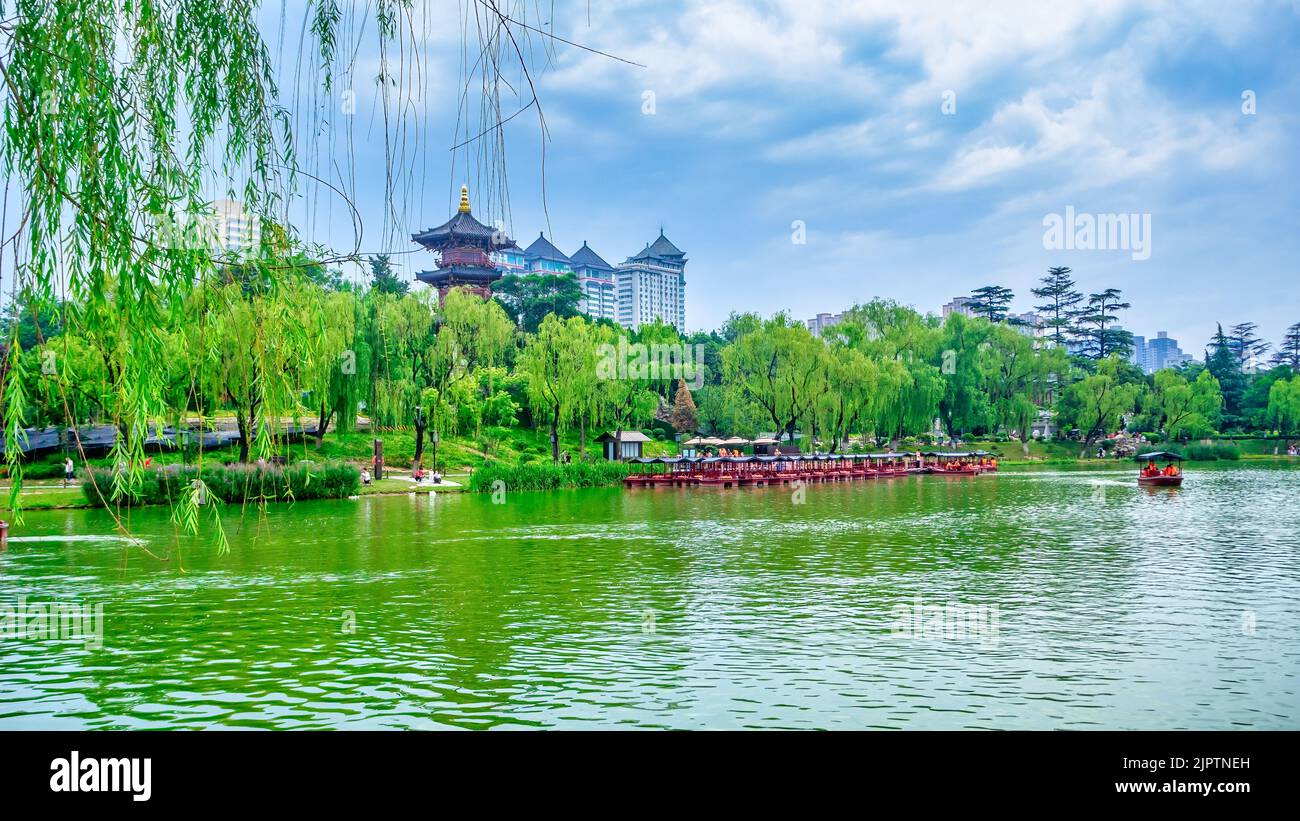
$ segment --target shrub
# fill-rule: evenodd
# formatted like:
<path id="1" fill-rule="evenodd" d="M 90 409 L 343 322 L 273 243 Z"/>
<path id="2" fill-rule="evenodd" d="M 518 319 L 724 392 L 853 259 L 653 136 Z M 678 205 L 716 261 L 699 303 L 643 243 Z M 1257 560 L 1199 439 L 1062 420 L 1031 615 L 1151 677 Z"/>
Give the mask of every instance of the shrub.
<path id="1" fill-rule="evenodd" d="M 616 485 L 629 473 L 626 463 L 605 461 L 558 464 L 550 461 L 542 462 L 530 462 L 513 465 L 491 460 L 474 473 L 470 482 L 470 490 L 477 492 L 491 492 L 496 481 L 500 480 L 509 491 L 549 490 L 563 488 L 591 487 Z"/>
<path id="2" fill-rule="evenodd" d="M 1189 459 L 1196 461 L 1235 460 L 1240 459 L 1240 452 L 1238 448 L 1230 444 L 1219 443 L 1215 444 L 1202 443 L 1188 446 L 1184 455 Z"/>
<path id="3" fill-rule="evenodd" d="M 321 464 L 300 462 L 287 467 L 247 465 L 205 465 L 200 476 L 209 493 L 224 502 L 233 503 L 256 500 L 282 501 L 348 497 L 359 492 L 360 471 L 352 465 L 335 462 Z M 169 465 L 143 470 L 140 484 L 129 498 L 121 501 L 129 505 L 172 504 L 179 500 L 201 473 L 196 466 Z M 113 471 L 107 468 L 92 467 L 88 475 L 83 471 L 83 489 L 92 504 L 117 504 L 111 497 Z"/>
<path id="4" fill-rule="evenodd" d="M 25 465 L 23 469 L 24 478 L 29 480 L 62 478 L 64 473 L 64 465 L 63 456 L 50 457 Z"/>

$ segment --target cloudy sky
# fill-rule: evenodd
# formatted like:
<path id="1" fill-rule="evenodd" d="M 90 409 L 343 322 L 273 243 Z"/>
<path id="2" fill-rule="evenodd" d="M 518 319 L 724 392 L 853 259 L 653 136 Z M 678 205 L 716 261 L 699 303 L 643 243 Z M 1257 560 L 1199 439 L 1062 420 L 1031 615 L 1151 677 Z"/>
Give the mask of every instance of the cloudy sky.
<path id="1" fill-rule="evenodd" d="M 462 181 L 474 188 L 476 215 L 498 220 L 525 246 L 543 229 L 569 253 L 585 241 L 615 264 L 664 231 L 687 255 L 689 328 L 716 328 L 732 310 L 810 316 L 880 296 L 936 312 L 949 298 L 988 283 L 1012 287 L 1017 311 L 1031 308 L 1029 289 L 1050 265 L 1070 265 L 1085 292 L 1120 287 L 1133 305 L 1123 324 L 1142 335 L 1167 330 L 1198 355 L 1217 322 L 1257 321 L 1270 341 L 1300 318 L 1297 207 L 1300 4 L 1097 1 L 1085 3 L 776 0 L 771 2 L 633 0 L 512 4 L 507 11 L 521 22 L 631 63 L 534 35 L 524 44 L 548 129 L 544 138 L 534 108 L 504 126 L 504 156 L 493 152 L 495 133 L 452 151 L 482 125 L 474 32 L 485 8 L 478 0 L 416 0 L 404 56 L 387 55 L 401 69 L 387 122 L 372 79 L 383 62 L 362 24 L 363 7 L 347 13 L 344 32 L 357 44 L 351 78 L 356 110 L 315 123 L 301 102 L 294 112 L 321 136 L 303 155 L 352 197 L 365 226 L 362 249 L 409 251 L 408 232 L 444 221 Z M 1055 250 L 1044 247 L 1044 218 L 1069 208 L 1080 214 L 1150 215 L 1149 257 L 1123 249 Z M 344 249 L 356 244 L 348 211 L 317 189 L 301 226 L 310 237 Z M 264 23 L 283 72 L 313 73 L 293 63 L 302 16 L 281 27 L 278 3 Z M 501 106 L 506 117 L 531 98 L 526 79 L 508 65 Z M 400 255 L 408 272 L 428 264 L 419 253 Z"/>

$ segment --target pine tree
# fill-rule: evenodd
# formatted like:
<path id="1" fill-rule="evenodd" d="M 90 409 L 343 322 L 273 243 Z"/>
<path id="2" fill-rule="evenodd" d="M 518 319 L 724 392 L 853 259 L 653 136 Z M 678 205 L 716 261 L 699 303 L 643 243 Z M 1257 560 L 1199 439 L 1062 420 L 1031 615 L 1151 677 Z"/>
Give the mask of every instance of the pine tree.
<path id="1" fill-rule="evenodd" d="M 1256 323 L 1250 322 L 1245 322 L 1233 326 L 1227 336 L 1228 341 L 1241 369 L 1244 369 L 1256 359 L 1263 356 L 1271 346 L 1256 335 L 1258 327 Z"/>
<path id="2" fill-rule="evenodd" d="M 699 425 L 696 408 L 693 398 L 685 383 L 684 379 L 679 379 L 670 416 L 670 421 L 674 429 L 679 433 L 688 433 L 697 429 Z"/>
<path id="3" fill-rule="evenodd" d="M 1082 293 L 1075 289 L 1075 281 L 1069 276 L 1072 272 L 1069 267 L 1052 267 L 1041 280 L 1043 287 L 1030 290 L 1034 297 L 1045 300 L 1042 304 L 1034 305 L 1035 310 L 1046 318 L 1043 324 L 1057 345 L 1063 345 L 1066 337 L 1072 333 L 1078 308 L 1084 297 Z"/>
<path id="4" fill-rule="evenodd" d="M 983 317 L 994 323 L 1001 322 L 1006 320 L 1008 308 L 1015 294 L 1009 289 L 1001 286 L 985 286 L 972 291 L 972 299 L 967 306 L 975 315 Z"/>
<path id="5" fill-rule="evenodd" d="M 1207 347 L 1206 358 L 1206 368 L 1219 381 L 1224 401 L 1222 413 L 1222 423 L 1225 430 L 1239 424 L 1246 385 L 1246 381 L 1231 338 L 1223 330 L 1219 323 L 1216 334 Z"/>
<path id="6" fill-rule="evenodd" d="M 398 296 L 405 295 L 408 291 L 409 283 L 398 278 L 394 272 L 390 260 L 390 256 L 386 254 L 369 257 L 372 274 L 372 288 L 380 293 L 393 294 Z"/>
<path id="7" fill-rule="evenodd" d="M 1113 354 L 1118 354 L 1126 357 L 1132 350 L 1133 338 L 1130 332 L 1108 326 L 1118 322 L 1116 311 L 1129 309 L 1132 304 L 1122 301 L 1122 290 L 1111 288 L 1099 293 L 1091 294 L 1085 307 L 1077 315 L 1079 326 L 1076 333 L 1084 342 L 1083 354 L 1099 361 Z"/>
<path id="8" fill-rule="evenodd" d="M 1300 323 L 1296 323 L 1288 328 L 1272 359 L 1273 365 L 1287 365 L 1294 371 L 1300 371 Z"/>

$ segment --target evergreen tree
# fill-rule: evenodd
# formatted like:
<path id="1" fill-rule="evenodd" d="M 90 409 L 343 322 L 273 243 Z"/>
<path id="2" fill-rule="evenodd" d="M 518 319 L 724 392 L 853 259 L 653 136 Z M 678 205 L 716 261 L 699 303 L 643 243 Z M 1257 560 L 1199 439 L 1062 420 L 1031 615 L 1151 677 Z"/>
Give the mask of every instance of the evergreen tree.
<path id="1" fill-rule="evenodd" d="M 670 420 L 673 427 L 678 433 L 688 433 L 697 429 L 699 425 L 697 417 L 696 407 L 684 379 L 679 379 L 670 416 Z"/>
<path id="2" fill-rule="evenodd" d="M 1228 335 L 1228 340 L 1240 366 L 1243 370 L 1256 359 L 1263 356 L 1271 346 L 1257 336 L 1256 332 L 1258 328 L 1257 324 L 1252 322 L 1245 322 L 1233 326 Z"/>
<path id="3" fill-rule="evenodd" d="M 579 306 L 583 293 L 574 274 L 548 274 L 507 275 L 494 285 L 494 297 L 521 328 L 530 333 L 536 333 L 545 317 L 552 314 L 562 319 L 579 316 Z"/>
<path id="4" fill-rule="evenodd" d="M 1122 301 L 1122 292 L 1118 289 L 1110 288 L 1100 293 L 1090 294 L 1086 307 L 1082 309 L 1077 318 L 1079 323 L 1076 335 L 1083 340 L 1083 354 L 1095 360 L 1103 360 L 1115 353 L 1126 358 L 1132 350 L 1133 338 L 1130 332 L 1112 327 L 1118 320 L 1117 311 L 1129 309 L 1132 304 Z"/>
<path id="5" fill-rule="evenodd" d="M 1222 421 L 1225 429 L 1237 427 L 1240 423 L 1246 386 L 1246 379 L 1243 373 L 1231 339 L 1223 330 L 1220 323 L 1214 338 L 1207 347 L 1206 362 L 1206 369 L 1219 381 L 1223 397 Z"/>
<path id="6" fill-rule="evenodd" d="M 1274 365 L 1286 365 L 1294 371 L 1300 372 L 1300 323 L 1296 323 L 1288 328 L 1272 360 Z"/>
<path id="7" fill-rule="evenodd" d="M 1052 267 L 1041 280 L 1043 287 L 1030 290 L 1034 297 L 1044 300 L 1042 304 L 1034 305 L 1035 310 L 1045 317 L 1044 325 L 1057 345 L 1064 345 L 1065 337 L 1071 334 L 1078 309 L 1084 298 L 1082 292 L 1075 289 L 1075 281 L 1069 276 L 1072 272 L 1069 267 Z"/>
<path id="8" fill-rule="evenodd" d="M 1009 289 L 1001 286 L 986 286 L 973 290 L 971 299 L 967 306 L 975 315 L 983 317 L 994 323 L 1005 321 L 1007 317 L 1007 311 L 1015 294 Z"/>
<path id="9" fill-rule="evenodd" d="M 399 296 L 405 295 L 409 289 L 409 283 L 397 277 L 393 270 L 389 255 L 385 254 L 370 257 L 369 262 L 372 274 L 372 288 L 379 293 L 391 294 Z"/>

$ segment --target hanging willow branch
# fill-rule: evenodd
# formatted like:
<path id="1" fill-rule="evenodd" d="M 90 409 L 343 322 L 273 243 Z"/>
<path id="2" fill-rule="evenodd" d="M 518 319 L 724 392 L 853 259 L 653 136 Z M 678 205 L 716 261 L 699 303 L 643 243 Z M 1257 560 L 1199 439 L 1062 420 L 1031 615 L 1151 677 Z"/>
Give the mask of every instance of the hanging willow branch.
<path id="1" fill-rule="evenodd" d="M 0 352 L 0 383 L 6 464 L 11 480 L 10 507 L 18 513 L 22 482 L 22 451 L 31 398 L 31 363 L 19 345 L 17 314 L 59 317 L 61 361 L 45 391 L 56 394 L 68 424 L 75 427 L 88 407 L 99 408 L 116 428 L 111 486 L 94 488 L 107 499 L 125 500 L 142 482 L 145 439 L 164 424 L 186 425 L 191 412 L 210 422 L 216 400 L 235 411 L 247 450 L 268 456 L 285 417 L 300 418 L 303 393 L 329 381 L 338 336 L 323 332 L 329 312 L 303 283 L 312 272 L 337 261 L 361 259 L 362 226 L 354 195 L 353 123 L 336 123 L 337 97 L 364 82 L 374 84 L 383 130 L 386 207 L 381 243 L 404 242 L 406 214 L 424 210 L 418 119 L 429 117 L 425 60 L 429 29 L 455 16 L 430 8 L 430 0 L 380 0 L 365 4 L 310 0 L 298 26 L 281 17 L 278 46 L 272 51 L 258 23 L 258 0 L 0 0 L 0 96 L 4 111 L 0 153 L 9 187 L 0 228 L 0 255 L 11 276 L 9 332 Z M 544 146 L 546 127 L 532 72 L 532 35 L 541 36 L 548 59 L 554 42 L 572 44 L 543 30 L 541 13 L 525 0 L 443 0 L 458 7 L 465 54 L 450 176 L 473 171 L 482 196 L 480 213 L 508 216 L 503 125 L 523 111 L 535 111 Z M 222 190 L 262 224 L 260 245 L 238 258 L 222 256 L 196 224 L 210 218 L 214 190 Z M 310 211 L 319 196 L 344 202 L 357 240 L 343 252 L 301 241 L 288 216 L 292 202 Z M 177 504 L 176 522 L 195 533 L 207 489 L 197 483 Z M 355 78 L 363 41 L 379 50 L 378 77 Z M 298 31 L 297 71 L 286 72 L 284 39 Z M 96 386 L 89 394 L 69 377 L 74 370 Z"/>

